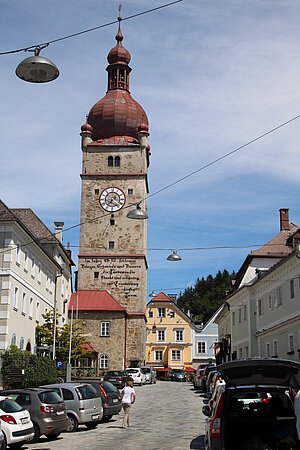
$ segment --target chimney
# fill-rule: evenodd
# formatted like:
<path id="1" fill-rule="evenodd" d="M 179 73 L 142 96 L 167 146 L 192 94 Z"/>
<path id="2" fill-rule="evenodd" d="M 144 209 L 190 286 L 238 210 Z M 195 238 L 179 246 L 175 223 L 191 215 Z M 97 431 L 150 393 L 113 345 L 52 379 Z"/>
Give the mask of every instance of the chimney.
<path id="1" fill-rule="evenodd" d="M 55 235 L 57 239 L 58 239 L 61 244 L 63 240 L 63 230 L 64 222 L 54 222 L 55 228 Z"/>
<path id="2" fill-rule="evenodd" d="M 287 208 L 282 208 L 278 211 L 280 211 L 280 231 L 285 230 L 289 230 L 289 209 Z"/>

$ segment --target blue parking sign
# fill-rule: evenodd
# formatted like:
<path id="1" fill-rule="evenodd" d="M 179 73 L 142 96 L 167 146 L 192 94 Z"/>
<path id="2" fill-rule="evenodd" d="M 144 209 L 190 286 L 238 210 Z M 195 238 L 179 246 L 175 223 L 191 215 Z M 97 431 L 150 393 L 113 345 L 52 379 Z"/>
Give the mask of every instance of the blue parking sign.
<path id="1" fill-rule="evenodd" d="M 56 366 L 58 369 L 62 369 L 63 367 L 63 361 L 56 361 Z"/>

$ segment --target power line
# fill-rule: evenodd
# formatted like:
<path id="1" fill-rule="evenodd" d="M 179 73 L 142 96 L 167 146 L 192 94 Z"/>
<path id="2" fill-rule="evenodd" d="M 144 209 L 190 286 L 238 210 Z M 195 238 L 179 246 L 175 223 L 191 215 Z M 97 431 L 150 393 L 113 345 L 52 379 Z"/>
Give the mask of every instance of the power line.
<path id="1" fill-rule="evenodd" d="M 140 201 L 124 206 L 122 210 L 127 209 L 146 200 L 181 182 L 201 171 L 211 166 L 246 147 L 287 125 L 300 118 L 300 113 L 292 118 L 271 129 L 255 138 L 227 153 L 204 165 L 196 170 L 191 172 L 177 180 L 160 189 L 156 191 L 152 194 L 148 196 L 141 199 Z M 87 220 L 71 226 L 64 229 L 64 233 L 80 226 L 103 218 L 112 214 L 110 213 L 105 213 L 92 219 Z M 50 233 L 50 234 L 38 239 L 30 241 L 26 244 L 21 245 L 20 247 L 27 246 L 32 243 L 39 241 L 41 241 L 46 238 L 57 234 L 59 233 Z M 2 250 L 0 254 L 8 251 L 10 250 Z"/>
<path id="2" fill-rule="evenodd" d="M 35 44 L 27 47 L 3 52 L 0 53 L 0 56 L 10 54 L 17 53 L 23 51 L 27 51 L 31 49 L 49 45 L 54 43 L 68 39 L 87 33 L 101 29 L 112 25 L 118 23 L 119 19 L 94 27 L 78 32 L 45 42 L 39 44 Z M 165 4 L 161 5 L 157 7 L 153 8 L 125 17 L 120 20 L 125 21 L 162 9 L 178 3 L 184 0 L 176 0 Z"/>

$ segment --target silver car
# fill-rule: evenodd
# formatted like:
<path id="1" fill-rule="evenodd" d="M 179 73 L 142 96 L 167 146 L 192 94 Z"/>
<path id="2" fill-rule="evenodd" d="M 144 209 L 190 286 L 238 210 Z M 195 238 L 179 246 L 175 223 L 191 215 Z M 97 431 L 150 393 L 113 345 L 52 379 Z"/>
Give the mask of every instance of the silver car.
<path id="1" fill-rule="evenodd" d="M 156 373 L 155 369 L 151 366 L 145 366 L 140 368 L 142 373 L 145 375 L 146 383 L 147 384 L 157 383 L 156 382 Z"/>
<path id="2" fill-rule="evenodd" d="M 79 383 L 60 383 L 41 386 L 44 388 L 50 388 L 58 393 L 63 399 L 67 408 L 67 413 L 69 420 L 69 424 L 66 431 L 76 431 L 79 425 L 84 424 L 89 429 L 95 428 L 103 417 L 103 410 L 101 397 L 91 385 L 87 383 Z"/>

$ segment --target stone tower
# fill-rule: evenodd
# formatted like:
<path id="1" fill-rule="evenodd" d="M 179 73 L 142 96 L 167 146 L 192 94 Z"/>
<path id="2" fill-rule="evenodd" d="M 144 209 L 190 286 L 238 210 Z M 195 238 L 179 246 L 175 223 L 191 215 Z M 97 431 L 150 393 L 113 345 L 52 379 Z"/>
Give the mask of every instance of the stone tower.
<path id="1" fill-rule="evenodd" d="M 130 95 L 129 86 L 130 66 L 131 55 L 122 45 L 123 37 L 121 31 L 119 18 L 119 26 L 116 38 L 117 44 L 110 51 L 107 57 L 108 87 L 106 95 L 92 107 L 85 123 L 81 128 L 82 146 L 82 173 L 80 245 L 78 264 L 78 291 L 108 291 L 119 304 L 126 310 L 125 331 L 125 343 L 114 339 L 112 346 L 124 346 L 124 361 L 126 367 L 144 363 L 145 355 L 146 331 L 145 322 L 147 271 L 147 227 L 146 220 L 127 219 L 126 214 L 140 202 L 143 210 L 147 208 L 146 200 L 148 191 L 147 178 L 150 150 L 148 143 L 148 120 L 145 111 Z"/>

